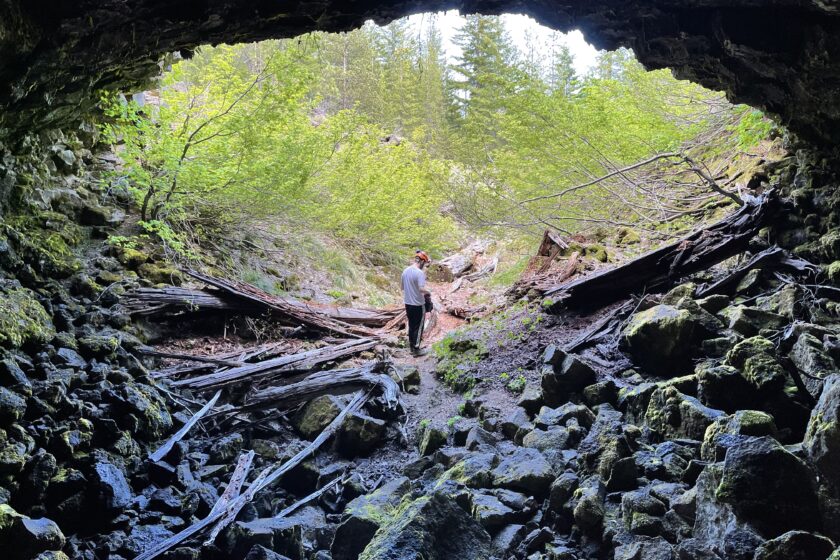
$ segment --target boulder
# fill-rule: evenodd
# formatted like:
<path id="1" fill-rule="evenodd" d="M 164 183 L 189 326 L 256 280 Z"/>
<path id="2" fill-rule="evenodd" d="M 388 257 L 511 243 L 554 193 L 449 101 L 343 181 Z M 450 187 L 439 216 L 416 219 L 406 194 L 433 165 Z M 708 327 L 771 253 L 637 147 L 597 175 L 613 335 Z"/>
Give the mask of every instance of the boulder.
<path id="1" fill-rule="evenodd" d="M 665 376 L 680 375 L 689 365 L 692 348 L 695 341 L 695 324 L 689 311 L 666 305 L 657 305 L 651 308 L 633 315 L 621 335 L 621 345 L 633 357 L 634 361 L 653 374 Z"/>
<path id="2" fill-rule="evenodd" d="M 727 450 L 719 486 L 716 491 L 716 499 L 731 506 L 738 517 L 751 523 L 767 538 L 773 538 L 791 529 L 813 530 L 821 528 L 815 478 L 809 467 L 801 460 L 787 450 L 771 437 L 748 437 L 732 446 Z"/>
<path id="3" fill-rule="evenodd" d="M 304 506 L 287 517 L 279 518 L 260 518 L 245 522 L 237 522 L 237 529 L 241 533 L 235 544 L 236 549 L 227 557 L 238 557 L 258 544 L 292 558 L 311 558 L 315 551 L 328 548 L 330 535 L 324 512 L 319 508 L 312 506 Z"/>
<path id="4" fill-rule="evenodd" d="M 326 395 L 315 398 L 311 401 L 294 417 L 292 422 L 294 426 L 302 436 L 310 440 L 314 439 L 318 435 L 336 418 L 343 408 L 342 404 L 337 398 L 330 395 Z"/>
<path id="5" fill-rule="evenodd" d="M 729 365 L 741 370 L 743 377 L 756 389 L 760 391 L 772 392 L 781 390 L 784 386 L 787 376 L 786 369 L 775 359 L 776 346 L 769 340 L 759 335 L 745 340 L 735 345 L 726 356 L 726 360 Z"/>
<path id="6" fill-rule="evenodd" d="M 344 456 L 349 458 L 368 455 L 382 442 L 385 436 L 387 425 L 385 421 L 359 413 L 351 413 L 344 418 L 336 437 L 336 449 Z"/>
<path id="7" fill-rule="evenodd" d="M 726 321 L 728 328 L 745 336 L 753 336 L 758 334 L 764 330 L 775 330 L 780 329 L 786 325 L 788 321 L 784 316 L 757 308 L 740 305 L 727 307 L 719 313 Z"/>
<path id="8" fill-rule="evenodd" d="M 804 381 L 810 390 L 815 394 L 819 393 L 820 383 L 812 378 L 822 378 L 839 370 L 833 359 L 825 349 L 825 345 L 813 334 L 803 332 L 796 340 L 788 355 L 791 360 L 798 370 L 807 375 Z"/>
<path id="9" fill-rule="evenodd" d="M 826 378 L 823 391 L 811 414 L 803 444 L 803 448 L 820 473 L 821 477 L 836 489 L 840 489 L 840 374 L 835 373 Z"/>
<path id="10" fill-rule="evenodd" d="M 579 393 L 587 386 L 595 381 L 596 373 L 589 365 L 574 354 L 569 354 L 552 345 L 545 350 L 543 357 L 544 366 L 541 379 L 542 395 L 544 403 L 549 406 L 558 406 L 568 401 L 569 396 L 574 393 Z"/>
<path id="11" fill-rule="evenodd" d="M 95 495 L 97 499 L 97 503 L 107 511 L 112 512 L 118 511 L 124 508 L 133 500 L 134 496 L 122 469 L 109 460 L 103 452 L 94 464 L 91 477 L 94 484 Z"/>
<path id="12" fill-rule="evenodd" d="M 802 531 L 791 531 L 766 542 L 757 549 L 754 560 L 822 560 L 828 558 L 834 549 L 834 543 L 826 537 Z"/>
<path id="13" fill-rule="evenodd" d="M 21 419 L 25 412 L 27 407 L 26 400 L 16 393 L 4 387 L 0 387 L 0 426 L 7 426 Z"/>
<path id="14" fill-rule="evenodd" d="M 645 421 L 650 428 L 665 438 L 676 438 L 683 437 L 698 440 L 702 440 L 709 425 L 724 414 L 722 411 L 706 407 L 697 399 L 681 393 L 674 387 L 667 387 L 656 390 L 651 396 L 645 417 Z"/>
<path id="15" fill-rule="evenodd" d="M 481 452 L 479 453 L 471 453 L 457 462 L 442 475 L 439 483 L 450 480 L 463 484 L 468 487 L 475 488 L 483 488 L 491 486 L 493 479 L 493 469 L 499 464 L 499 458 L 497 454 L 493 452 Z"/>
<path id="16" fill-rule="evenodd" d="M 245 556 L 244 560 L 289 560 L 289 558 L 264 547 L 264 546 L 258 544 L 253 546 Z"/>
<path id="17" fill-rule="evenodd" d="M 410 489 L 410 481 L 405 477 L 399 477 L 388 482 L 378 489 L 367 495 L 357 497 L 348 504 L 342 516 L 342 521 L 336 530 L 330 549 L 334 560 L 355 560 L 370 542 L 378 529 L 387 522 L 399 505 L 402 498 Z"/>
<path id="18" fill-rule="evenodd" d="M 481 525 L 450 499 L 438 493 L 434 493 L 417 499 L 402 510 L 377 531 L 372 541 L 359 556 L 359 560 L 385 560 L 422 558 L 426 560 L 485 560 L 490 556 L 491 542 L 490 537 Z"/>
<path id="19" fill-rule="evenodd" d="M 579 487 L 575 492 L 573 514 L 575 522 L 584 533 L 594 536 L 600 535 L 604 523 L 606 488 L 599 476 L 592 476 L 581 482 Z"/>
<path id="20" fill-rule="evenodd" d="M 213 443 L 210 449 L 210 459 L 213 463 L 222 464 L 233 463 L 239 455 L 243 445 L 244 440 L 242 435 L 238 433 L 233 433 L 220 438 Z"/>
<path id="21" fill-rule="evenodd" d="M 578 424 L 586 428 L 591 427 L 595 420 L 595 416 L 589 408 L 583 405 L 571 403 L 566 403 L 561 406 L 556 408 L 542 407 L 534 420 L 535 427 L 545 429 L 551 426 L 564 426 L 568 420 L 573 419 L 577 420 Z"/>
<path id="22" fill-rule="evenodd" d="M 546 458 L 537 449 L 523 448 L 517 448 L 512 454 L 502 459 L 492 472 L 494 486 L 527 493 L 534 496 L 543 497 L 547 495 L 550 486 L 555 477 L 555 473 Z"/>
<path id="23" fill-rule="evenodd" d="M 493 531 L 517 520 L 519 516 L 515 510 L 503 503 L 500 499 L 493 495 L 485 492 L 473 492 L 471 501 L 472 503 L 471 514 L 483 527 L 489 531 Z"/>
<path id="24" fill-rule="evenodd" d="M 694 538 L 689 550 L 701 550 L 710 553 L 709 558 L 732 560 L 753 560 L 754 552 L 764 541 L 754 528 L 744 520 L 738 518 L 730 504 L 717 500 L 717 492 L 722 478 L 723 468 L 722 462 L 707 466 L 699 476 L 695 487 L 694 526 Z M 702 556 L 687 556 L 687 558 L 705 558 Z"/>
<path id="25" fill-rule="evenodd" d="M 738 369 L 727 365 L 719 365 L 714 362 L 703 362 L 695 370 L 698 375 L 698 398 L 705 405 L 732 413 L 742 408 L 754 406 L 759 401 L 754 387 L 741 373 Z"/>
<path id="26" fill-rule="evenodd" d="M 553 426 L 547 430 L 535 429 L 525 434 L 522 440 L 522 446 L 535 449 L 542 451 L 561 450 L 566 448 L 570 437 L 569 431 L 564 427 Z"/>
<path id="27" fill-rule="evenodd" d="M 418 443 L 418 450 L 421 456 L 430 455 L 445 445 L 447 441 L 447 432 L 436 426 L 430 424 L 423 427 Z"/>
<path id="28" fill-rule="evenodd" d="M 43 552 L 53 550 L 61 550 L 65 544 L 65 538 L 59 526 L 53 521 L 46 518 L 34 519 L 23 516 L 15 518 L 8 532 L 6 549 L 9 560 L 27 560 Z"/>
<path id="29" fill-rule="evenodd" d="M 719 436 L 726 435 L 761 436 L 775 436 L 777 431 L 773 417 L 766 413 L 760 411 L 746 410 L 741 410 L 732 415 L 718 418 L 706 429 L 702 447 L 701 456 L 704 460 L 715 462 L 724 459 L 726 446 L 718 446 Z"/>
<path id="30" fill-rule="evenodd" d="M 521 442 L 522 437 L 534 427 L 529 418 L 528 414 L 524 408 L 517 406 L 506 416 L 501 425 L 501 429 L 504 436 L 517 442 Z"/>
<path id="31" fill-rule="evenodd" d="M 676 556 L 672 546 L 666 540 L 661 537 L 651 538 L 641 537 L 633 543 L 617 546 L 614 555 L 614 560 L 676 560 Z"/>
<path id="32" fill-rule="evenodd" d="M 525 536 L 525 525 L 513 524 L 507 526 L 502 529 L 493 537 L 491 545 L 493 555 L 500 558 L 508 558 L 512 556 L 516 548 L 523 540 Z"/>

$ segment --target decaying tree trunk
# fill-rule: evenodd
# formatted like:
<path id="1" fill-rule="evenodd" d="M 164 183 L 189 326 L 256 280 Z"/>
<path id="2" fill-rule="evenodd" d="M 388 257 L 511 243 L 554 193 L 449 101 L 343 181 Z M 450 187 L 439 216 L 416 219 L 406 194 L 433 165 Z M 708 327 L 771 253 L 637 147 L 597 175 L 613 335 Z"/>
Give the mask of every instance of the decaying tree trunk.
<path id="1" fill-rule="evenodd" d="M 362 389 L 369 390 L 377 387 L 381 389 L 384 397 L 390 408 L 395 408 L 399 400 L 399 387 L 395 381 L 383 373 L 376 373 L 381 367 L 381 363 L 370 362 L 360 367 L 316 372 L 295 383 L 270 387 L 249 395 L 242 407 L 230 411 L 249 411 L 268 408 L 286 410 L 294 408 L 300 404 L 326 394 L 335 395 L 348 394 Z"/>
<path id="2" fill-rule="evenodd" d="M 382 341 L 378 338 L 369 338 L 365 339 L 355 339 L 348 342 L 307 351 L 228 369 L 224 369 L 207 374 L 171 382 L 172 386 L 197 390 L 206 390 L 246 382 L 262 381 L 276 375 L 290 375 L 294 373 L 309 371 L 321 364 L 349 357 L 373 348 Z"/>
<path id="3" fill-rule="evenodd" d="M 734 213 L 713 225 L 692 234 L 675 243 L 646 254 L 618 267 L 607 269 L 547 291 L 545 295 L 555 301 L 548 310 L 555 313 L 564 308 L 581 307 L 598 307 L 635 293 L 657 291 L 664 289 L 682 277 L 708 268 L 745 250 L 750 239 L 756 235 L 761 228 L 768 224 L 779 208 L 780 202 L 773 190 L 748 202 Z"/>

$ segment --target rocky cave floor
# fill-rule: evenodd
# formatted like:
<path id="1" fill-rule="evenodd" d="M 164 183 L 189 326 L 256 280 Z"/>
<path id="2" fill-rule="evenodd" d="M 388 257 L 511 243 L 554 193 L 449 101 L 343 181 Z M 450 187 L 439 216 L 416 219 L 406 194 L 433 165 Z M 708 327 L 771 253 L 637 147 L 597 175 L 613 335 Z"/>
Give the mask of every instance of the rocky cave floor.
<path id="1" fill-rule="evenodd" d="M 637 300 L 614 332 L 568 352 L 564 348 L 597 320 L 619 312 L 616 305 L 593 315 L 549 317 L 517 340 L 495 345 L 476 363 L 477 341 L 464 337 L 449 358 L 481 378 L 502 368 L 523 370 L 529 382 L 519 398 L 492 385 L 462 398 L 439 384 L 431 357 L 415 360 L 396 350 L 396 376 L 404 390 L 402 414 L 387 413 L 378 396 L 346 417 L 327 445 L 246 504 L 237 518 L 211 540 L 206 532 L 173 545 L 159 557 L 174 559 L 479 559 L 750 560 L 839 558 L 840 490 L 840 318 L 831 285 L 840 269 L 825 266 L 823 289 L 765 267 L 752 270 L 725 292 L 701 297 L 692 282 Z M 241 452 L 255 451 L 249 482 L 264 468 L 291 458 L 343 411 L 347 397 L 320 396 L 284 418 L 265 410 L 249 417 L 260 421 L 231 432 L 228 424 L 209 422 L 193 430 L 157 462 L 148 456 L 206 402 L 207 394 L 178 393 L 152 377 L 157 364 L 137 353 L 150 331 L 127 314 L 119 299 L 126 290 L 172 278 L 166 265 L 103 242 L 124 220 L 125 193 L 96 179 L 114 160 L 97 151 L 95 133 L 83 128 L 78 134 L 44 134 L 22 155 L 5 157 L 3 170 L 36 178 L 25 218 L 6 220 L 0 258 L 6 278 L 0 285 L 0 545 L 10 560 L 113 559 L 137 557 L 208 516 L 230 482 Z M 779 236 L 801 256 L 825 264 L 840 260 L 839 234 L 831 222 L 835 188 L 797 187 L 808 167 L 801 161 L 776 179 L 803 212 L 826 218 L 786 218 L 778 222 L 794 232 Z M 329 489 L 300 505 L 298 501 L 329 485 Z M 755 239 L 754 253 L 766 247 Z"/>

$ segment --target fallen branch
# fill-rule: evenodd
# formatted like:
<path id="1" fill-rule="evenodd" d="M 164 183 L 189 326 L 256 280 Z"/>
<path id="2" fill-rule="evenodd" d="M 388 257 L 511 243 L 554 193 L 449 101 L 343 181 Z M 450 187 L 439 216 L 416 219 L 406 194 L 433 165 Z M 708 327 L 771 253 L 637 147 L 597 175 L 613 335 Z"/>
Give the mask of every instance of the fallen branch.
<path id="1" fill-rule="evenodd" d="M 315 491 L 298 501 L 279 512 L 273 519 L 281 519 L 286 517 L 299 508 L 308 503 L 316 499 L 317 499 L 332 488 L 340 483 L 344 483 L 347 481 L 342 477 L 337 477 L 326 484 L 321 488 Z"/>
<path id="2" fill-rule="evenodd" d="M 172 448 L 177 442 L 181 440 L 198 421 L 215 405 L 221 394 L 221 389 L 197 412 L 169 439 L 159 448 L 148 457 L 151 461 L 156 462 L 160 461 Z"/>
<path id="3" fill-rule="evenodd" d="M 775 246 L 755 254 L 748 262 L 734 270 L 728 272 L 724 278 L 708 286 L 701 287 L 697 292 L 697 297 L 705 297 L 712 294 L 727 293 L 731 292 L 746 275 L 750 271 L 754 269 L 768 266 L 772 268 L 782 268 L 791 269 L 797 272 L 814 272 L 820 269 L 816 266 L 800 258 L 792 257 L 784 250 Z"/>

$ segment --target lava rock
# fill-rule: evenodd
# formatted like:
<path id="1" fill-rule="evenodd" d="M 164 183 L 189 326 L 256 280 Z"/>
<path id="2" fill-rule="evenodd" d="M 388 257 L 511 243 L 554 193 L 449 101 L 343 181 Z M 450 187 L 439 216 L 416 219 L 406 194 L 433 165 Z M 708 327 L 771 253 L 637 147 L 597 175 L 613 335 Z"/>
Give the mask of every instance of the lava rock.
<path id="1" fill-rule="evenodd" d="M 108 460 L 103 456 L 93 465 L 92 480 L 96 486 L 96 493 L 99 504 L 109 511 L 117 511 L 126 507 L 134 498 L 132 491 L 125 477 L 123 470 Z"/>
<path id="2" fill-rule="evenodd" d="M 490 537 L 481 525 L 459 507 L 455 502 L 438 493 L 416 499 L 379 530 L 372 541 L 359 557 L 359 560 L 391 560 L 397 558 L 422 558 L 426 560 L 483 560 L 489 557 L 491 541 Z"/>
<path id="3" fill-rule="evenodd" d="M 15 518 L 7 536 L 8 542 L 6 549 L 10 554 L 10 560 L 28 560 L 42 552 L 52 550 L 59 550 L 65 546 L 65 537 L 57 524 L 48 518 L 33 519 L 23 516 Z"/>
<path id="4" fill-rule="evenodd" d="M 695 324 L 689 311 L 666 305 L 658 305 L 633 315 L 621 334 L 621 346 L 630 353 L 634 361 L 653 374 L 672 377 L 679 374 L 687 368 L 695 337 Z"/>
<path id="5" fill-rule="evenodd" d="M 666 438 L 674 438 L 685 437 L 697 440 L 703 440 L 707 427 L 724 414 L 722 411 L 709 408 L 705 406 L 697 399 L 681 393 L 674 387 L 665 387 L 655 391 L 651 396 L 645 418 L 647 424 L 650 428 Z"/>
<path id="6" fill-rule="evenodd" d="M 293 419 L 293 425 L 300 433 L 304 437 L 311 440 L 321 433 L 325 427 L 329 425 L 339 414 L 343 408 L 341 401 L 330 395 L 325 395 L 316 398 L 309 402 Z"/>
<path id="7" fill-rule="evenodd" d="M 790 529 L 814 530 L 819 529 L 820 523 L 815 477 L 808 466 L 771 437 L 749 437 L 729 448 L 726 454 L 720 484 L 716 491 L 717 500 L 730 505 L 738 517 L 749 521 L 768 537 L 775 537 Z"/>
<path id="8" fill-rule="evenodd" d="M 347 458 L 367 455 L 375 449 L 384 439 L 387 425 L 385 421 L 367 416 L 360 413 L 351 413 L 346 416 L 339 429 L 336 439 L 336 450 Z"/>
<path id="9" fill-rule="evenodd" d="M 784 368 L 775 358 L 776 347 L 771 341 L 763 337 L 757 336 L 745 340 L 735 345 L 725 358 L 728 364 L 741 370 L 744 377 L 756 390 L 770 392 L 781 390 L 787 378 L 787 374 Z"/>
<path id="10" fill-rule="evenodd" d="M 722 435 L 767 436 L 776 436 L 777 430 L 773 418 L 769 414 L 759 411 L 743 410 L 737 412 L 733 415 L 718 418 L 707 428 L 704 438 L 701 453 L 702 459 L 714 462 L 724 459 L 726 446 L 718 446 L 718 438 Z"/>
<path id="11" fill-rule="evenodd" d="M 418 444 L 418 450 L 421 456 L 425 456 L 430 455 L 445 445 L 447 440 L 447 432 L 440 428 L 431 424 L 424 427 Z"/>
<path id="12" fill-rule="evenodd" d="M 503 458 L 492 472 L 494 486 L 517 491 L 522 491 L 538 497 L 543 497 L 547 495 L 550 486 L 555 477 L 552 467 L 541 453 L 535 449 L 523 448 L 517 448 L 510 456 Z"/>
<path id="13" fill-rule="evenodd" d="M 541 379 L 542 395 L 545 404 L 549 406 L 558 406 L 566 402 L 570 394 L 581 392 L 586 386 L 591 384 L 595 381 L 596 373 L 589 365 L 573 354 L 566 353 L 552 344 L 545 351 L 543 357 L 544 366 Z"/>
<path id="14" fill-rule="evenodd" d="M 223 437 L 214 442 L 210 449 L 210 460 L 214 463 L 220 464 L 231 463 L 238 457 L 243 445 L 243 436 L 237 432 Z"/>
<path id="15" fill-rule="evenodd" d="M 755 554 L 754 560 L 814 560 L 827 558 L 834 549 L 834 543 L 828 538 L 802 531 L 790 531 L 774 539 L 768 541 L 759 547 Z"/>
<path id="16" fill-rule="evenodd" d="M 7 426 L 21 419 L 26 412 L 27 404 L 26 400 L 16 393 L 4 387 L 0 387 L 0 426 Z"/>
<path id="17" fill-rule="evenodd" d="M 289 558 L 266 548 L 264 546 L 257 544 L 252 547 L 243 560 L 290 560 Z"/>
<path id="18" fill-rule="evenodd" d="M 330 549 L 334 560 L 355 560 L 370 542 L 378 529 L 387 522 L 396 510 L 402 498 L 410 489 L 410 481 L 403 476 L 390 481 L 370 494 L 357 497 L 348 504 L 342 517 L 342 521 L 336 530 Z"/>

